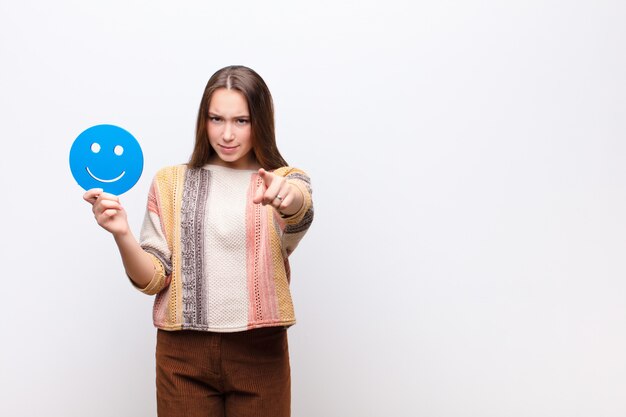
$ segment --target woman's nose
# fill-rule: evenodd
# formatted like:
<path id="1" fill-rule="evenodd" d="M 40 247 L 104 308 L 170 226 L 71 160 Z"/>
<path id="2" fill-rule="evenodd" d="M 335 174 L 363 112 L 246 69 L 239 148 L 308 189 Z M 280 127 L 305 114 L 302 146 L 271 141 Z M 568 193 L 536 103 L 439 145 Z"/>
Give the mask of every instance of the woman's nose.
<path id="1" fill-rule="evenodd" d="M 226 141 L 231 141 L 234 139 L 234 135 L 233 130 L 231 124 L 227 122 L 225 125 L 225 126 L 223 134 L 223 140 Z"/>

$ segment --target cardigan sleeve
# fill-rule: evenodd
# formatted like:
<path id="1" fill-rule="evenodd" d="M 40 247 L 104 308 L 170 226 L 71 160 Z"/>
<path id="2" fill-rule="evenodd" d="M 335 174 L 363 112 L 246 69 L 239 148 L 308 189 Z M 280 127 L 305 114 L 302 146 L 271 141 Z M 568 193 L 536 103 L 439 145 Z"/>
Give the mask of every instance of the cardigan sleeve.
<path id="1" fill-rule="evenodd" d="M 313 220 L 314 215 L 311 182 L 309 176 L 303 171 L 299 169 L 290 167 L 282 167 L 274 171 L 275 174 L 283 176 L 289 183 L 297 188 L 302 194 L 304 198 L 302 207 L 295 213 L 289 216 L 283 216 L 284 226 L 282 240 L 283 247 L 287 255 L 291 254 L 305 234 L 309 228 Z"/>
<path id="2" fill-rule="evenodd" d="M 172 271 L 171 256 L 171 250 L 167 241 L 161 217 L 162 209 L 159 194 L 157 178 L 155 177 L 150 188 L 145 216 L 140 234 L 140 245 L 145 252 L 149 254 L 154 266 L 154 274 L 150 283 L 144 288 L 137 288 L 141 291 L 149 295 L 153 295 L 158 293 L 169 284 L 169 277 Z"/>

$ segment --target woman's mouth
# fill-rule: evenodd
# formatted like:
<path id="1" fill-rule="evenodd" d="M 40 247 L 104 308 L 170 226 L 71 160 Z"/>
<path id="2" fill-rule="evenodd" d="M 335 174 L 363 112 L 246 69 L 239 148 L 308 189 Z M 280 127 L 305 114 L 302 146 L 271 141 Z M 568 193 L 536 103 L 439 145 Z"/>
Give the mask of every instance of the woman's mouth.
<path id="1" fill-rule="evenodd" d="M 239 146 L 231 146 L 219 145 L 220 149 L 224 152 L 227 153 L 232 153 L 236 151 L 238 147 Z"/>

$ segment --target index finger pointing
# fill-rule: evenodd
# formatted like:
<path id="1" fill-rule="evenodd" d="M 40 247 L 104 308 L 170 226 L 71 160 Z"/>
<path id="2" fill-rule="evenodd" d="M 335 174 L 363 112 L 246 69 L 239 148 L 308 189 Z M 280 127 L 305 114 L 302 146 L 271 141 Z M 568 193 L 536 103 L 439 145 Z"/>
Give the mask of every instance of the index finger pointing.
<path id="1" fill-rule="evenodd" d="M 258 172 L 261 178 L 268 188 L 271 184 L 275 176 L 276 175 L 272 173 L 267 171 L 262 168 L 260 168 Z"/>

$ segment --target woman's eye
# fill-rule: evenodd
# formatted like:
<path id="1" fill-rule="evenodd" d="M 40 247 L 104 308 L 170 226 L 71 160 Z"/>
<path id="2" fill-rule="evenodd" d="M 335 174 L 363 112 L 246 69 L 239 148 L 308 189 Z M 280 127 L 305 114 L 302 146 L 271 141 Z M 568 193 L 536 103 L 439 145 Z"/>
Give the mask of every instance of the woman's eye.
<path id="1" fill-rule="evenodd" d="M 237 122 L 239 125 L 244 125 L 248 123 L 248 120 L 246 119 L 238 119 Z"/>
<path id="2" fill-rule="evenodd" d="M 221 118 L 219 117 L 212 116 L 208 119 L 212 122 L 217 123 L 221 121 Z"/>

